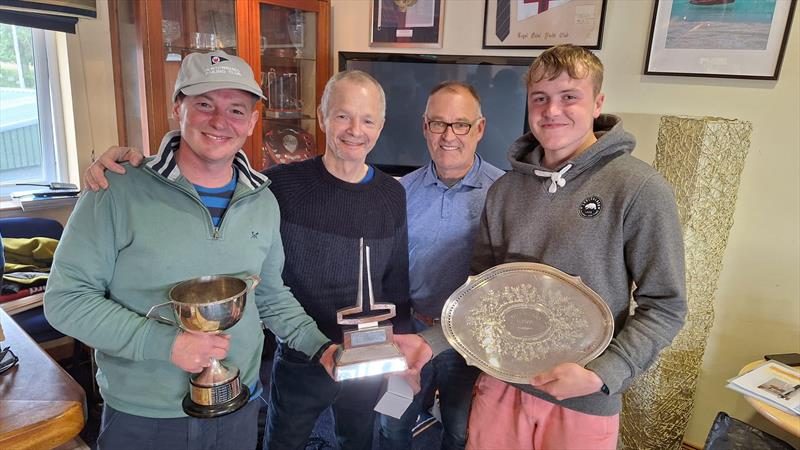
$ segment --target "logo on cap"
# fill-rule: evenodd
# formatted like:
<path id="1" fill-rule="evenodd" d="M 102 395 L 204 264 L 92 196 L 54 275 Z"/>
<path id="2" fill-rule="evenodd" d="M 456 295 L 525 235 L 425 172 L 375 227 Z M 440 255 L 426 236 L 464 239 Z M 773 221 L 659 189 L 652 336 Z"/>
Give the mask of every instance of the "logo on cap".
<path id="1" fill-rule="evenodd" d="M 211 64 L 214 65 L 221 62 L 228 61 L 228 59 L 220 56 L 218 56 L 214 55 L 216 56 L 211 56 Z"/>

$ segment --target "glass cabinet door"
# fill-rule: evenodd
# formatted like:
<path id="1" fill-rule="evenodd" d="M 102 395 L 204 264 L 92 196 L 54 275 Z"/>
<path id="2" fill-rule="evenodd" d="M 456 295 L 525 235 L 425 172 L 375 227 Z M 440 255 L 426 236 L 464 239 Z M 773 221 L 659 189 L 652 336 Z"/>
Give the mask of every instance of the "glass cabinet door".
<path id="1" fill-rule="evenodd" d="M 316 73 L 317 63 L 317 13 L 298 9 L 266 4 L 260 4 L 260 56 L 262 89 L 266 98 L 263 110 L 263 139 L 261 165 L 265 168 L 275 165 L 301 161 L 314 157 L 318 142 L 316 115 L 317 87 Z"/>
<path id="2" fill-rule="evenodd" d="M 238 54 L 236 34 L 236 17 L 235 0 L 162 0 L 161 6 L 162 14 L 162 28 L 164 75 L 169 128 L 177 129 L 178 125 L 172 117 L 172 94 L 182 58 L 193 52 L 209 52 L 215 50 L 223 50 L 230 54 Z"/>

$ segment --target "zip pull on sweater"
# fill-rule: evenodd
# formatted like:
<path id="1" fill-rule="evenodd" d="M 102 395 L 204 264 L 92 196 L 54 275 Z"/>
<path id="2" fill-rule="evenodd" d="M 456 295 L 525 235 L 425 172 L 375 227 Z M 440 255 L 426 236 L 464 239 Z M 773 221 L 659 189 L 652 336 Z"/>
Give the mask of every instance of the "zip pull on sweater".
<path id="1" fill-rule="evenodd" d="M 546 177 L 551 179 L 551 184 L 548 189 L 548 193 L 555 193 L 559 187 L 564 187 L 566 183 L 566 179 L 563 178 L 564 174 L 574 166 L 572 164 L 568 164 L 559 171 L 555 172 L 539 170 L 534 170 L 534 174 L 540 177 Z"/>

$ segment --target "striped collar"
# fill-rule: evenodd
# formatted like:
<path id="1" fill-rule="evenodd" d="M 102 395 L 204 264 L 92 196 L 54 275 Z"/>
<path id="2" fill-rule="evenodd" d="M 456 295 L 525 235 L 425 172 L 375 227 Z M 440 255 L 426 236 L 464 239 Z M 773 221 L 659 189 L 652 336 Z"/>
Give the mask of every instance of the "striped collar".
<path id="1" fill-rule="evenodd" d="M 179 178 L 181 174 L 176 161 L 175 155 L 180 145 L 180 131 L 174 130 L 167 133 L 161 141 L 158 154 L 145 164 L 158 174 L 171 181 L 175 181 Z M 240 149 L 235 156 L 233 162 L 233 166 L 239 170 L 239 181 L 247 186 L 251 189 L 255 189 L 268 181 L 268 178 L 262 174 L 252 169 L 244 152 Z"/>

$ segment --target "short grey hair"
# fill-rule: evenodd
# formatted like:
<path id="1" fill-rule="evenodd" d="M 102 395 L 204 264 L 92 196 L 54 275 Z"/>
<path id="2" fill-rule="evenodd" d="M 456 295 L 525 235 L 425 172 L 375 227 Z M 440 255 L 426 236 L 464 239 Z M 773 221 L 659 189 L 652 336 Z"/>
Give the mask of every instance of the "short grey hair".
<path id="1" fill-rule="evenodd" d="M 480 96 L 476 89 L 471 84 L 456 80 L 446 80 L 433 88 L 429 93 L 424 114 L 427 116 L 428 108 L 431 98 L 436 94 L 442 91 L 445 91 L 455 93 L 465 93 L 469 96 L 474 99 L 477 105 L 478 117 L 482 117 L 481 102 Z"/>
<path id="2" fill-rule="evenodd" d="M 327 119 L 330 99 L 338 83 L 342 81 L 348 81 L 358 85 L 371 84 L 376 88 L 379 93 L 379 99 L 380 115 L 382 119 L 385 118 L 386 104 L 386 98 L 383 88 L 377 80 L 367 73 L 359 70 L 346 70 L 334 74 L 327 82 L 323 92 L 320 105 L 320 109 L 323 115 L 323 119 Z"/>

